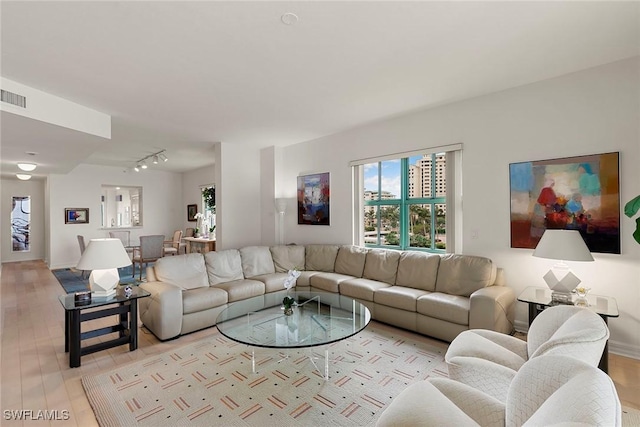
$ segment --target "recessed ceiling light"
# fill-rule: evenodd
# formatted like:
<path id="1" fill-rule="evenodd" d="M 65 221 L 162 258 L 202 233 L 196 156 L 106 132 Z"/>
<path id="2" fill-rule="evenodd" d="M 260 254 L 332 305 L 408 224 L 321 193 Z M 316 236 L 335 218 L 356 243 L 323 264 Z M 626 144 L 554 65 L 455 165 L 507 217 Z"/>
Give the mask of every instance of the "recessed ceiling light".
<path id="1" fill-rule="evenodd" d="M 17 175 L 16 173 L 16 177 L 21 180 L 26 180 L 24 181 L 31 179 L 31 175 L 29 174 L 22 174 L 18 173 Z"/>
<path id="2" fill-rule="evenodd" d="M 293 13 L 289 12 L 282 15 L 281 18 L 282 23 L 286 25 L 293 25 L 297 23 L 299 19 L 297 15 Z"/>
<path id="3" fill-rule="evenodd" d="M 24 171 L 32 171 L 36 169 L 37 165 L 33 163 L 18 163 L 17 165 L 19 168 L 20 169 Z"/>

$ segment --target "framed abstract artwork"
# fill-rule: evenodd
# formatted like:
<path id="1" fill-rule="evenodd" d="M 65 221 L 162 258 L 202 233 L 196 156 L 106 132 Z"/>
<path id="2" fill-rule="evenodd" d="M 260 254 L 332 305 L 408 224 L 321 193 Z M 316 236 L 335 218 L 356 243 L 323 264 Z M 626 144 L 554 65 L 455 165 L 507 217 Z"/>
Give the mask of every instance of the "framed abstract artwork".
<path id="1" fill-rule="evenodd" d="M 30 196 L 13 196 L 12 199 L 11 224 L 12 234 L 12 252 L 30 252 Z"/>
<path id="2" fill-rule="evenodd" d="M 330 225 L 330 193 L 329 172 L 316 174 L 299 176 L 297 180 L 298 224 L 321 225 Z"/>
<path id="3" fill-rule="evenodd" d="M 619 152 L 608 153 L 564 158 L 513 163 L 509 165 L 510 185 L 510 210 L 511 248 L 535 248 L 542 235 L 546 229 L 563 229 L 578 230 L 581 234 L 591 252 L 620 254 L 620 237 Z"/>
<path id="4" fill-rule="evenodd" d="M 89 208 L 65 208 L 65 224 L 84 224 L 89 222 Z"/>

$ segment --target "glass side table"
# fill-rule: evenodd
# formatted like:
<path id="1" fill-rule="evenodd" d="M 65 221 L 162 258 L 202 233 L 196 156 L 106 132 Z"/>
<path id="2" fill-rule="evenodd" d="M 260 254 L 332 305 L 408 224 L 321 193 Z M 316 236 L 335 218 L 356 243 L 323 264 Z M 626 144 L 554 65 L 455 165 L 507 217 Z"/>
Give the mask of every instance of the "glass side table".
<path id="1" fill-rule="evenodd" d="M 608 318 L 613 317 L 619 317 L 617 303 L 614 298 L 600 295 L 588 294 L 584 297 L 580 297 L 575 294 L 571 294 L 571 299 L 567 304 L 582 306 L 593 311 L 602 317 L 605 323 L 608 324 Z M 518 296 L 517 301 L 528 303 L 529 326 L 538 314 L 548 307 L 560 304 L 552 300 L 552 292 L 549 288 L 535 287 L 528 287 Z M 598 367 L 605 372 L 608 372 L 608 340 Z"/>
<path id="2" fill-rule="evenodd" d="M 134 285 L 130 296 L 125 296 L 122 287 L 118 287 L 116 295 L 108 299 L 95 299 L 86 303 L 76 303 L 74 294 L 59 295 L 59 300 L 65 310 L 65 352 L 69 352 L 69 364 L 72 369 L 81 365 L 81 356 L 128 343 L 131 351 L 135 350 L 138 344 L 137 331 L 137 305 L 138 299 L 150 296 L 152 294 Z M 81 332 L 81 323 L 91 320 L 114 315 L 118 315 L 118 324 L 89 331 Z M 110 340 L 83 347 L 81 345 L 81 341 L 87 339 L 116 332 L 118 333 L 118 337 Z M 95 309 L 88 312 L 82 312 L 87 309 Z"/>

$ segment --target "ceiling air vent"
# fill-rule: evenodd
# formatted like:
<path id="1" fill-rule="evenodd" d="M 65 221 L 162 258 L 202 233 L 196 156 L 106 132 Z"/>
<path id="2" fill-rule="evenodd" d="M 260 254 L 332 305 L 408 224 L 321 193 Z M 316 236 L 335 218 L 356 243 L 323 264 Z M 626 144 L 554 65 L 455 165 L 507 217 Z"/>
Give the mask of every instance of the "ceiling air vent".
<path id="1" fill-rule="evenodd" d="M 27 97 L 3 90 L 1 90 L 1 101 L 17 106 L 24 108 L 26 108 L 26 98 Z"/>

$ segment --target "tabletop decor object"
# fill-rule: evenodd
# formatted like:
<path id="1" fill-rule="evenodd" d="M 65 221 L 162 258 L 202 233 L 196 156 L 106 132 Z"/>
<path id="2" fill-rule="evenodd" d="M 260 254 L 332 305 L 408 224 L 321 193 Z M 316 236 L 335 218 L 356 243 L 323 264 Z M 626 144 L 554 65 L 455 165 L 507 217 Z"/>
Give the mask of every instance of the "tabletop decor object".
<path id="1" fill-rule="evenodd" d="M 107 299 L 113 297 L 116 292 L 116 287 L 119 282 L 119 274 L 117 268 L 123 267 L 133 264 L 120 239 L 114 238 L 102 238 L 100 239 L 92 239 L 82 255 L 76 268 L 80 270 L 91 270 L 89 282 L 92 293 L 92 299 L 102 298 Z"/>
<path id="2" fill-rule="evenodd" d="M 283 297 L 283 306 L 285 315 L 293 315 L 293 307 L 296 303 L 295 300 L 288 295 L 290 290 L 296 283 L 297 278 L 301 275 L 301 272 L 295 268 L 288 271 L 288 275 L 283 284 L 287 292 L 287 296 Z"/>
<path id="3" fill-rule="evenodd" d="M 581 281 L 570 269 L 564 261 L 580 261 L 585 262 L 594 260 L 581 235 L 577 230 L 551 230 L 547 229 L 544 233 L 532 256 L 538 257 L 559 260 L 543 277 L 549 288 L 553 290 L 552 299 L 559 302 L 567 302 L 571 301 L 571 297 L 570 292 L 578 286 Z"/>

